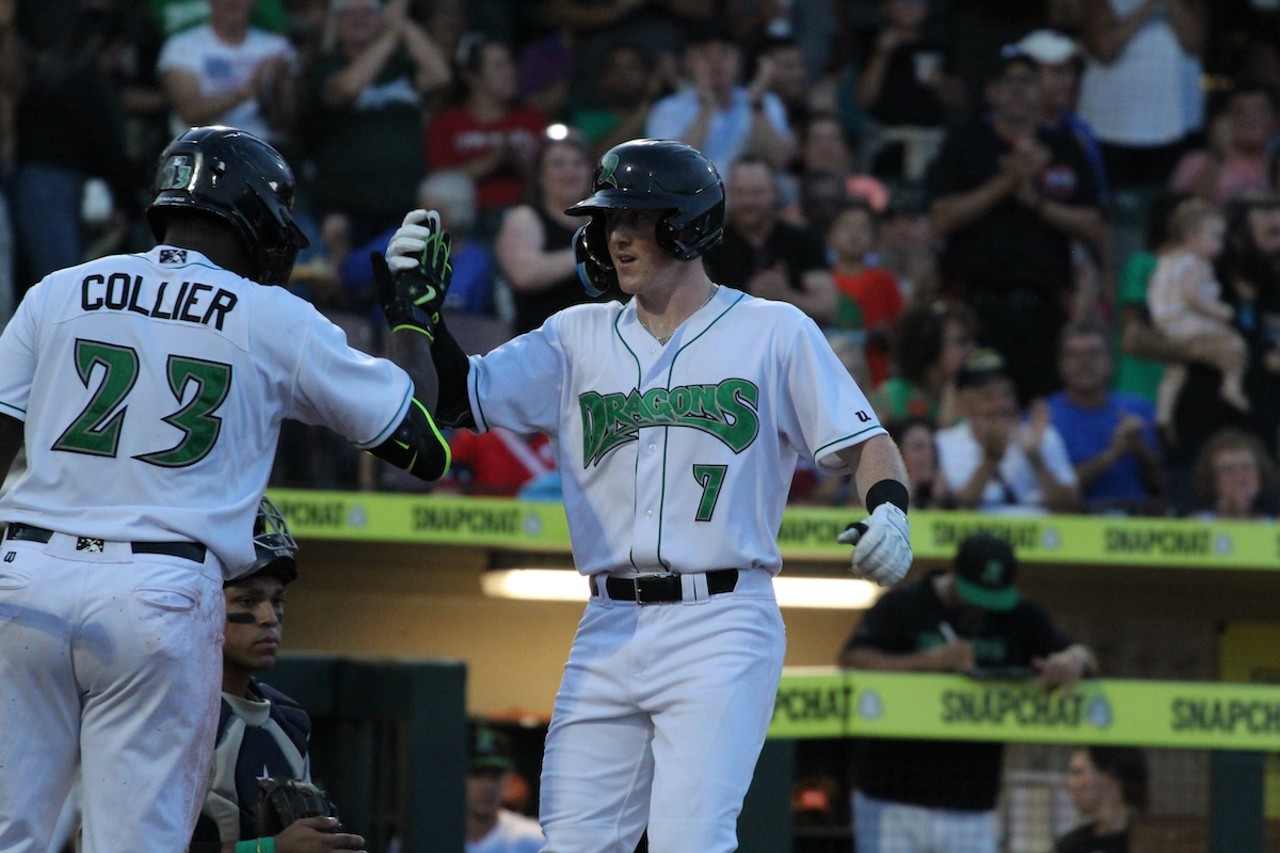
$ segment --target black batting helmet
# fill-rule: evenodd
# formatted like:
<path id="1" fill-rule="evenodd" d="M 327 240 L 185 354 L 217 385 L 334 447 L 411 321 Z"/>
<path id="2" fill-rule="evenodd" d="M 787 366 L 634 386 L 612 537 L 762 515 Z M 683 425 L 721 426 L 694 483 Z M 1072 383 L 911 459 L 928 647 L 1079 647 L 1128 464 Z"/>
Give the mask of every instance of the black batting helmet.
<path id="1" fill-rule="evenodd" d="M 298 577 L 296 553 L 299 546 L 289 530 L 283 515 L 270 499 L 264 496 L 261 500 L 254 525 L 255 560 L 245 572 L 225 584 L 230 585 L 263 575 L 277 577 L 285 586 Z"/>
<path id="2" fill-rule="evenodd" d="M 153 200 L 147 210 L 148 222 L 156 239 L 162 239 L 171 213 L 182 211 L 204 211 L 231 225 L 248 251 L 256 267 L 255 279 L 265 284 L 285 284 L 299 249 L 310 245 L 291 213 L 295 190 L 295 179 L 287 162 L 272 146 L 248 132 L 226 126 L 209 126 L 189 129 L 174 139 L 163 151 L 153 186 Z"/>
<path id="3" fill-rule="evenodd" d="M 575 240 L 581 278 L 588 291 L 603 290 L 615 277 L 609 260 L 603 219 L 595 214 L 607 209 L 667 211 L 656 224 L 656 242 L 674 257 L 685 262 L 696 259 L 722 239 L 725 211 L 723 182 L 714 165 L 694 147 L 672 140 L 640 139 L 618 144 L 604 154 L 594 170 L 591 196 L 565 210 L 568 215 L 593 217 L 589 223 L 578 230 Z"/>

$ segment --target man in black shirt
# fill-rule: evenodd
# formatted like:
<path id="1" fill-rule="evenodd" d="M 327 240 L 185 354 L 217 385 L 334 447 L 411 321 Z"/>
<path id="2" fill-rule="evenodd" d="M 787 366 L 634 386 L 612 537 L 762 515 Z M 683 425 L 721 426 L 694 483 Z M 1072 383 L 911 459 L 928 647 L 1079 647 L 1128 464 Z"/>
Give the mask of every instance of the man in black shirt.
<path id="1" fill-rule="evenodd" d="M 746 154 L 731 165 L 725 184 L 727 217 L 722 241 L 704 254 L 704 264 L 710 278 L 715 282 L 747 292 L 754 296 L 788 302 L 797 306 L 821 326 L 830 325 L 836 318 L 838 301 L 834 281 L 826 258 L 823 238 L 811 230 L 781 221 L 777 214 L 778 190 L 777 175 L 771 166 L 761 158 Z"/>
<path id="2" fill-rule="evenodd" d="M 1023 668 L 1047 690 L 1071 689 L 1081 677 L 1097 669 L 1092 651 L 1061 633 L 1041 606 L 1020 595 L 1014 584 L 1017 562 L 1008 542 L 986 533 L 975 533 L 964 539 L 948 572 L 937 571 L 887 592 L 867 611 L 838 658 L 842 667 L 871 670 L 979 673 L 993 669 Z M 858 853 L 904 852 L 917 853 L 997 853 L 994 813 L 1001 784 L 1002 742 L 939 741 L 869 738 L 855 742 L 854 832 Z"/>
<path id="3" fill-rule="evenodd" d="M 1024 402 L 1060 388 L 1053 358 L 1044 358 L 1046 342 L 1055 341 L 1068 316 L 1066 306 L 1074 288 L 1073 245 L 1078 241 L 1094 245 L 1103 238 L 1105 224 L 1093 170 L 1075 138 L 1039 126 L 1039 86 L 1035 62 L 1016 50 L 1004 57 L 1002 70 L 986 87 L 991 112 L 949 134 L 931 169 L 927 184 L 931 200 L 930 214 L 935 231 L 947 241 L 939 262 L 943 287 L 966 300 L 979 314 L 981 342 L 1002 352 L 1013 366 L 1020 397 Z"/>

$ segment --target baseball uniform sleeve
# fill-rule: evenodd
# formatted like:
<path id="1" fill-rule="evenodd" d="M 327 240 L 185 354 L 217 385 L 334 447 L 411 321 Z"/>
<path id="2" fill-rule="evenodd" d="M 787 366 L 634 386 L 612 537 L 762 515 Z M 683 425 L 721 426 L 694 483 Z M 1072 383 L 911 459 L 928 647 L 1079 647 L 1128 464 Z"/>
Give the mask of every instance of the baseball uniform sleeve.
<path id="1" fill-rule="evenodd" d="M 886 432 L 865 395 L 842 364 L 816 324 L 792 306 L 777 305 L 793 315 L 793 333 L 784 335 L 784 373 L 786 406 L 780 406 L 779 421 L 783 431 L 794 446 L 803 450 L 822 469 L 835 472 L 848 469 L 836 452 Z"/>
<path id="2" fill-rule="evenodd" d="M 5 365 L 0 372 L 0 413 L 25 422 L 32 382 L 36 367 L 36 331 L 38 324 L 35 319 L 36 304 L 42 291 L 38 285 L 29 291 L 0 335 L 0 364 Z"/>
<path id="3" fill-rule="evenodd" d="M 519 336 L 483 356 L 472 356 L 469 374 L 469 396 L 477 431 L 484 432 L 497 425 L 519 433 L 542 432 L 552 436 L 559 432 L 565 382 L 566 358 L 562 325 L 584 319 L 580 310 L 568 309 L 551 317 L 538 329 Z"/>
<path id="4" fill-rule="evenodd" d="M 342 330 L 317 312 L 300 332 L 306 337 L 300 350 L 293 397 L 288 417 L 307 423 L 327 426 L 345 437 L 358 447 L 364 449 L 377 446 L 387 439 L 404 418 L 414 393 L 413 383 L 407 373 L 389 360 L 371 356 L 350 347 Z"/>

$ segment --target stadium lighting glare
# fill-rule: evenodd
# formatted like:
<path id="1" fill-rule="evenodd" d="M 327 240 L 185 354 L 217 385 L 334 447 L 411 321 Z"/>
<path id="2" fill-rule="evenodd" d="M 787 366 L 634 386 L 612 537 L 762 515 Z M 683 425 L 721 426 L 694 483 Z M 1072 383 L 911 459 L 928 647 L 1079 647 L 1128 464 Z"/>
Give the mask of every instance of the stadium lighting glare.
<path id="1" fill-rule="evenodd" d="M 586 579 L 572 569 L 518 567 L 484 571 L 481 580 L 482 592 L 491 597 L 548 601 L 587 601 L 589 591 Z M 882 590 L 868 581 L 852 578 L 788 577 L 784 574 L 774 579 L 775 594 L 781 607 L 856 610 L 867 609 L 879 596 Z"/>

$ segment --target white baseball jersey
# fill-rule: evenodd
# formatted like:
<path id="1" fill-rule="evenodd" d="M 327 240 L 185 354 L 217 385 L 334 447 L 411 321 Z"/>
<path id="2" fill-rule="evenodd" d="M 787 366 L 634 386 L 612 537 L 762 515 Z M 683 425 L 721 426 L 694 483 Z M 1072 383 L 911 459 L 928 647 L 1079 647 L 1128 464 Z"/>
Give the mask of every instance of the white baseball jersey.
<path id="1" fill-rule="evenodd" d="M 412 381 L 400 367 L 349 348 L 344 333 L 308 303 L 279 287 L 264 286 L 218 267 L 192 250 L 159 245 L 146 254 L 112 256 L 53 273 L 29 291 L 0 338 L 0 412 L 25 422 L 26 472 L 0 500 L 0 520 L 20 522 L 82 536 L 125 541 L 193 540 L 210 546 L 231 578 L 253 560 L 252 528 L 260 497 L 270 475 L 283 418 L 327 426 L 364 449 L 383 443 L 404 418 L 414 391 Z"/>
<path id="2" fill-rule="evenodd" d="M 497 815 L 498 822 L 488 834 L 478 841 L 466 841 L 465 846 L 465 853 L 539 853 L 543 848 L 545 840 L 537 821 L 506 809 L 501 809 Z"/>
<path id="3" fill-rule="evenodd" d="M 478 429 L 502 426 L 520 433 L 540 430 L 555 437 L 576 565 L 581 573 L 648 571 L 701 572 L 725 567 L 766 569 L 775 575 L 782 567 L 776 539 L 791 479 L 800 453 L 832 472 L 846 467 L 834 453 L 885 432 L 868 402 L 814 322 L 795 307 L 723 287 L 662 346 L 639 323 L 633 303 L 586 304 L 556 313 L 542 327 L 471 360 L 469 398 Z M 720 500 L 721 495 L 756 495 L 751 502 Z"/>

